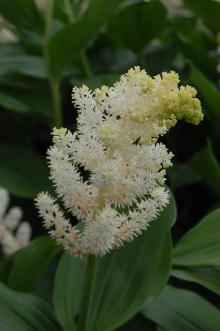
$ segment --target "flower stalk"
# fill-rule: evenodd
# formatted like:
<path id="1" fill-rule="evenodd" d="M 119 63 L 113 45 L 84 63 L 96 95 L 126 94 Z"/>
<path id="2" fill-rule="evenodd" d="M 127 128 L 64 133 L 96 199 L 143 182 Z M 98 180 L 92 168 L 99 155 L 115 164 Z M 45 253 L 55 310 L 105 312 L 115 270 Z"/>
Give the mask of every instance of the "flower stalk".
<path id="1" fill-rule="evenodd" d="M 60 82 L 61 81 L 57 80 L 50 79 L 50 85 L 52 96 L 53 101 L 54 117 L 54 122 L 57 128 L 62 127 L 62 121 L 63 123 L 62 116 L 62 108 L 61 99 L 60 86 Z"/>
<path id="2" fill-rule="evenodd" d="M 57 128 L 62 127 L 62 121 L 63 123 L 62 114 L 62 105 L 61 101 L 60 84 L 60 80 L 58 79 L 54 79 L 51 74 L 49 70 L 48 69 L 49 83 L 49 84 L 51 92 L 53 104 L 54 120 L 54 124 Z M 54 0 L 50 0 L 47 2 L 46 13 L 46 18 L 45 31 L 43 47 L 44 55 L 46 64 L 49 69 L 49 67 L 49 61 L 48 45 L 51 26 L 53 14 L 54 4 Z"/>
<path id="3" fill-rule="evenodd" d="M 87 55 L 84 49 L 83 48 L 80 52 L 80 60 L 85 74 L 87 78 L 91 78 L 93 77 L 92 68 L 91 68 L 89 60 Z M 64 0 L 65 10 L 67 17 L 70 23 L 75 23 L 76 19 L 73 10 L 72 6 L 69 0 Z"/>

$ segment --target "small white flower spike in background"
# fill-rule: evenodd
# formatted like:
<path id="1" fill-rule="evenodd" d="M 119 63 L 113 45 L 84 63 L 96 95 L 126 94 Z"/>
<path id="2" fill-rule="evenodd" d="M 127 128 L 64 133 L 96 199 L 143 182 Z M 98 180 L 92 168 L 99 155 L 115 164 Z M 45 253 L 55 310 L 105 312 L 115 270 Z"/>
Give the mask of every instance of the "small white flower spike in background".
<path id="1" fill-rule="evenodd" d="M 153 78 L 147 75 L 145 71 L 137 67 L 129 70 L 127 74 L 121 76 L 120 80 L 110 88 L 103 86 L 93 92 L 86 86 L 73 89 L 73 102 L 79 113 L 77 131 L 73 134 L 65 128 L 53 130 L 53 145 L 48 151 L 48 158 L 50 170 L 50 177 L 54 185 L 57 195 L 70 215 L 76 217 L 80 223 L 74 225 L 66 217 L 55 200 L 46 193 L 40 193 L 35 202 L 44 221 L 44 225 L 52 236 L 70 253 L 76 255 L 90 254 L 103 255 L 127 241 L 131 241 L 136 236 L 142 233 L 167 205 L 169 200 L 168 192 L 164 187 L 166 168 L 171 166 L 172 153 L 168 152 L 166 146 L 157 142 L 159 137 L 165 134 L 179 120 L 184 119 L 191 124 L 199 124 L 203 117 L 200 103 L 196 97 L 196 90 L 190 86 L 178 87 L 179 77 L 175 72 L 164 73 Z M 89 173 L 89 179 L 83 180 L 79 168 Z"/>
<path id="2" fill-rule="evenodd" d="M 20 207 L 13 207 L 7 210 L 9 203 L 9 195 L 7 190 L 3 188 L 0 188 L 0 243 L 2 246 L 3 253 L 6 255 L 9 255 L 15 252 L 21 248 L 26 246 L 29 243 L 31 235 L 31 228 L 29 222 L 25 222 L 19 223 L 23 215 L 22 211 Z"/>

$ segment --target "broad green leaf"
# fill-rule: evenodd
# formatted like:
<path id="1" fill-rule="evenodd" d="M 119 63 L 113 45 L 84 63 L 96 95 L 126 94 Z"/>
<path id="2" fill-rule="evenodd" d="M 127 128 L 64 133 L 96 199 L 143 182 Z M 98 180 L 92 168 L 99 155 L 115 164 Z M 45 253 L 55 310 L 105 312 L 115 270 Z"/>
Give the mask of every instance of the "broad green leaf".
<path id="1" fill-rule="evenodd" d="M 166 282 L 168 277 L 170 266 L 171 243 L 169 229 L 176 216 L 175 204 L 172 197 L 170 204 L 162 213 L 157 220 L 152 223 L 149 229 L 131 243 L 127 244 L 123 247 L 115 250 L 102 258 L 98 258 L 97 265 L 96 277 L 91 300 L 91 307 L 87 322 L 87 331 L 106 331 L 115 329 L 124 323 L 136 314 L 146 302 L 150 302 L 159 294 Z M 60 323 L 65 327 L 65 331 L 70 329 L 75 330 L 74 326 L 74 322 L 79 313 L 79 307 L 81 287 L 79 280 L 83 279 L 83 270 L 82 261 L 78 258 L 64 256 L 61 261 L 61 264 L 57 272 L 54 291 L 54 305 L 59 316 Z"/>
<path id="2" fill-rule="evenodd" d="M 39 84 L 36 82 L 32 84 L 33 89 L 28 90 L 17 90 L 17 89 L 13 91 L 13 96 L 18 97 L 23 102 L 28 105 L 29 109 L 29 111 L 27 114 L 31 116 L 46 122 L 47 123 L 53 123 L 53 107 L 52 98 L 48 85 L 44 84 Z"/>
<path id="3" fill-rule="evenodd" d="M 47 74 L 44 63 L 42 58 L 37 56 L 19 55 L 14 54 L 16 55 L 7 58 L 3 58 L 0 54 L 0 74 L 2 75 L 10 73 L 15 73 L 28 76 L 39 78 L 47 78 Z"/>
<path id="4" fill-rule="evenodd" d="M 177 269 L 175 268 L 171 270 L 171 275 L 177 278 L 179 278 L 186 281 L 197 283 L 207 288 L 217 294 L 220 295 L 220 268 L 197 268 L 195 269 L 191 268 Z"/>
<path id="5" fill-rule="evenodd" d="M 112 19 L 109 26 L 108 33 L 113 42 L 122 47 L 128 48 L 138 53 L 142 51 L 149 41 L 158 36 L 165 27 L 166 25 L 166 10 L 162 3 L 158 1 L 152 1 L 154 2 L 145 3 L 145 2 L 131 6 L 126 7 L 119 11 Z"/>
<path id="6" fill-rule="evenodd" d="M 19 145 L 11 144 L 0 144 L 0 186 L 4 187 L 9 190 L 10 193 L 16 196 L 28 198 L 34 198 L 40 191 L 50 189 L 50 184 L 48 178 L 48 171 L 47 167 L 46 162 L 42 157 L 33 151 L 25 147 Z"/>
<path id="7" fill-rule="evenodd" d="M 220 209 L 217 209 L 207 215 L 195 226 L 184 235 L 179 241 L 174 249 L 173 256 L 173 262 L 172 260 L 174 266 L 195 267 L 211 267 L 220 266 L 220 239 Z"/>
<path id="8" fill-rule="evenodd" d="M 0 93 L 0 106 L 2 106 L 4 108 L 15 111 L 22 113 L 24 113 L 28 112 L 29 108 L 26 104 L 20 101 L 20 100 L 13 97 L 5 93 Z"/>
<path id="9" fill-rule="evenodd" d="M 0 281 L 6 284 L 7 284 L 8 278 L 10 274 L 10 272 L 13 266 L 15 258 L 18 253 L 19 252 L 16 252 L 6 257 L 3 257 L 0 263 Z"/>
<path id="10" fill-rule="evenodd" d="M 210 143 L 209 142 L 206 146 L 201 149 L 188 161 L 188 165 L 201 179 L 205 184 L 215 195 L 220 196 L 220 166 L 217 159 L 216 158 L 211 147 Z"/>
<path id="11" fill-rule="evenodd" d="M 195 13 L 196 17 L 200 17 L 204 19 L 205 22 L 218 31 L 220 30 L 220 5 L 217 1 L 209 0 L 202 0 L 204 1 L 198 0 L 184 0 L 184 3 Z"/>
<path id="12" fill-rule="evenodd" d="M 218 309 L 200 296 L 187 290 L 177 289 L 167 285 L 158 298 L 151 303 L 145 306 L 145 307 L 142 311 L 143 315 L 150 319 L 166 330 L 173 331 L 216 331 L 219 329 L 220 321 L 220 315 Z"/>
<path id="13" fill-rule="evenodd" d="M 28 246 L 24 248 L 18 253 L 14 259 L 13 266 L 10 271 L 10 272 L 7 284 L 11 289 L 22 291 L 31 291 L 39 277 L 45 269 L 47 265 L 52 259 L 56 255 L 61 251 L 61 247 L 57 246 L 56 242 L 47 236 L 42 236 L 30 242 Z"/>
<path id="14" fill-rule="evenodd" d="M 38 120 L 43 121 L 49 124 L 53 123 L 53 108 L 52 97 L 48 83 L 46 80 L 42 80 L 34 78 L 34 72 L 29 76 L 14 72 L 14 73 L 0 74 L 0 88 L 7 91 L 8 95 L 10 90 L 10 100 L 9 97 L 2 99 L 2 105 L 6 108 L 14 110 L 12 108 L 18 109 L 19 106 L 19 111 L 28 116 L 34 117 Z M 1 71 L 1 58 L 0 60 L 0 73 Z M 6 93 L 1 93 L 1 95 L 6 96 Z M 0 105 L 1 103 L 1 97 L 0 95 Z"/>
<path id="15" fill-rule="evenodd" d="M 9 44 L 5 44 L 1 45 L 0 62 L 0 76 L 7 74 L 14 73 L 27 76 L 39 78 L 47 78 L 47 73 L 45 65 L 43 58 L 39 56 L 27 55 L 24 51 L 19 45 L 18 43 L 13 43 Z"/>
<path id="16" fill-rule="evenodd" d="M 1 299 L 0 304 L 0 330 L 5 331 L 47 331 L 51 330 L 56 331 L 61 331 L 60 327 L 54 316 L 53 312 L 47 303 L 40 299 L 32 295 L 21 293 L 11 290 L 1 283 L 0 284 L 0 295 Z"/>
<path id="17" fill-rule="evenodd" d="M 31 78 L 26 76 L 22 76 L 18 74 L 14 73 L 9 73 L 11 74 L 1 75 L 0 78 L 0 86 L 8 89 L 9 88 L 19 88 L 20 90 L 25 89 L 26 91 L 26 93 L 34 87 L 30 86 L 30 81 L 32 81 L 32 79 Z M 33 85 L 32 83 L 31 85 Z"/>
<path id="18" fill-rule="evenodd" d="M 83 284 L 83 280 L 85 269 L 85 264 L 83 260 L 74 258 L 68 254 L 64 254 L 61 259 L 56 273 L 54 284 L 53 299 L 53 303 L 57 318 L 62 326 L 64 331 L 72 330 L 72 331 L 76 330 L 76 323 L 74 319 L 79 311 L 80 299 Z"/>
<path id="19" fill-rule="evenodd" d="M 210 119 L 212 119 L 220 121 L 220 93 L 217 89 L 207 77 L 200 71 L 194 67 L 192 67 L 190 71 L 189 78 L 189 80 L 196 88 L 201 94 L 204 99 L 205 104 L 207 105 L 207 116 L 212 118 Z"/>
<path id="20" fill-rule="evenodd" d="M 13 25 L 21 32 L 25 30 L 33 30 L 37 32 L 42 32 L 44 27 L 44 25 L 43 20 L 34 0 L 9 0 L 11 1 L 5 0 L 0 0 L 0 11 L 2 16 L 9 22 Z"/>
<path id="21" fill-rule="evenodd" d="M 113 0 L 109 1 L 97 0 L 91 0 L 88 8 L 81 18 L 76 23 L 72 23 L 67 25 L 62 29 L 55 34 L 51 39 L 49 43 L 49 70 L 51 74 L 55 79 L 61 77 L 64 70 L 79 53 L 82 48 L 86 47 L 89 42 L 90 41 L 97 36 L 100 31 L 101 27 L 107 23 L 112 14 L 118 7 L 121 4 L 122 0 Z"/>
<path id="22" fill-rule="evenodd" d="M 41 298 L 47 302 L 51 305 L 52 305 L 52 301 L 54 282 L 55 276 L 58 265 L 60 260 L 61 254 L 61 253 L 57 252 L 55 257 L 52 258 L 47 265 L 34 285 L 34 287 L 32 293 L 37 296 Z"/>
<path id="23" fill-rule="evenodd" d="M 43 79 L 48 77 L 43 58 L 38 56 L 29 56 L 24 51 L 17 43 L 13 44 L 7 44 L 1 45 L 0 60 L 0 83 L 4 90 L 8 91 L 9 86 L 10 88 L 10 97 L 17 99 L 27 107 L 22 107 L 23 109 L 28 108 L 25 115 L 30 115 L 45 121 L 52 120 L 53 116 L 53 110 L 52 99 L 48 83 Z M 18 105 L 12 104 L 12 101 L 4 98 L 3 101 L 5 106 L 16 108 L 18 108 Z"/>

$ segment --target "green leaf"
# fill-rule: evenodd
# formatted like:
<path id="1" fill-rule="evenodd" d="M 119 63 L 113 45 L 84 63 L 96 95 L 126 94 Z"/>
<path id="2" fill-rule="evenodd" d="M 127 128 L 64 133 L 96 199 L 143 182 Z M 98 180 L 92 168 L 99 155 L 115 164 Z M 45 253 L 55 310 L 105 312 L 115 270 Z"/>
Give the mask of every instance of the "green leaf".
<path id="1" fill-rule="evenodd" d="M 0 295 L 1 299 L 0 306 L 0 329 L 3 331 L 46 331 L 50 330 L 57 331 L 61 330 L 48 304 L 42 300 L 32 295 L 20 293 L 9 289 L 4 285 L 0 282 Z"/>
<path id="2" fill-rule="evenodd" d="M 47 167 L 46 162 L 42 157 L 33 151 L 25 147 L 19 145 L 13 144 L 0 144 L 0 186 L 4 187 L 9 190 L 10 193 L 16 196 L 28 198 L 34 198 L 40 191 L 50 189 L 50 184 L 48 178 L 49 175 Z"/>
<path id="3" fill-rule="evenodd" d="M 51 75 L 55 78 L 61 77 L 64 70 L 79 53 L 82 49 L 86 47 L 89 42 L 98 35 L 102 26 L 107 23 L 112 14 L 118 7 L 121 4 L 122 0 L 115 0 L 107 1 L 103 2 L 103 0 L 91 0 L 88 8 L 78 22 L 69 24 L 55 34 L 51 39 L 49 43 L 49 70 Z"/>
<path id="4" fill-rule="evenodd" d="M 204 101 L 207 106 L 207 115 L 213 119 L 219 121 L 220 121 L 220 93 L 217 89 L 208 78 L 203 75 L 201 71 L 200 71 L 194 67 L 192 67 L 190 71 L 189 77 L 189 81 L 192 83 L 201 94 L 204 99 Z"/>
<path id="5" fill-rule="evenodd" d="M 35 85 L 33 82 L 32 87 L 34 88 L 28 91 L 24 90 L 20 91 L 16 89 L 13 93 L 14 96 L 17 97 L 23 102 L 28 105 L 29 109 L 29 111 L 27 114 L 41 120 L 51 124 L 52 122 L 53 124 L 53 109 L 52 98 L 48 85 L 41 84 L 37 84 L 35 81 Z"/>
<path id="6" fill-rule="evenodd" d="M 179 241 L 174 249 L 173 256 L 173 266 L 196 267 L 211 267 L 220 266 L 220 239 L 219 241 L 220 233 L 220 209 L 217 209 L 207 215 L 195 226 L 184 235 Z"/>
<path id="7" fill-rule="evenodd" d="M 15 98 L 5 93 L 0 93 L 0 106 L 7 109 L 16 111 L 22 113 L 24 113 L 28 112 L 29 108 L 26 104 Z"/>
<path id="8" fill-rule="evenodd" d="M 7 285 L 8 278 L 11 270 L 13 266 L 15 258 L 18 253 L 19 252 L 16 252 L 6 257 L 3 257 L 3 258 L 0 263 L 0 281 L 1 281 Z"/>
<path id="9" fill-rule="evenodd" d="M 10 288 L 24 292 L 32 290 L 36 282 L 45 269 L 47 265 L 52 259 L 56 255 L 61 251 L 61 247 L 57 246 L 56 242 L 47 236 L 42 236 L 30 242 L 28 246 L 24 248 L 18 253 L 14 259 L 13 266 L 10 271 L 10 272 L 7 284 Z"/>
<path id="10" fill-rule="evenodd" d="M 47 78 L 47 74 L 44 63 L 41 57 L 34 56 L 20 55 L 15 56 L 11 57 L 6 58 L 8 59 L 2 58 L 0 56 L 0 73 L 1 75 L 9 73 L 15 73 L 28 76 L 32 76 L 38 78 Z"/>
<path id="11" fill-rule="evenodd" d="M 52 97 L 47 83 L 30 78 L 18 76 L 15 74 L 0 77 L 0 83 L 7 91 L 10 87 L 10 97 L 6 94 L 3 95 L 2 105 L 6 108 L 14 110 L 18 112 L 18 106 L 19 108 L 19 112 L 35 119 L 46 123 L 47 125 L 53 123 L 53 112 Z M 0 106 L 1 104 L 1 94 L 0 95 Z"/>
<path id="12" fill-rule="evenodd" d="M 0 60 L 0 85 L 7 91 L 10 86 L 10 97 L 17 99 L 27 107 L 26 115 L 30 115 L 43 120 L 52 120 L 53 116 L 53 110 L 51 93 L 50 92 L 48 82 L 44 80 L 48 76 L 43 58 L 36 56 L 29 56 L 24 51 L 17 43 L 7 44 L 1 45 Z M 8 106 L 15 108 L 15 104 L 4 98 L 3 102 Z"/>
<path id="13" fill-rule="evenodd" d="M 50 260 L 46 267 L 41 274 L 39 278 L 38 278 L 33 290 L 31 293 L 41 298 L 47 302 L 51 305 L 52 305 L 52 301 L 54 282 L 55 276 L 58 265 L 60 260 L 61 254 L 61 253 L 57 252 L 60 254 L 58 254 Z"/>
<path id="14" fill-rule="evenodd" d="M 44 24 L 40 12 L 37 7 L 34 0 L 9 0 L 11 1 L 5 0 L 0 0 L 0 10 L 1 14 L 4 18 L 18 29 L 21 31 L 28 30 L 33 30 L 38 32 L 42 32 L 44 28 Z"/>
<path id="15" fill-rule="evenodd" d="M 179 278 L 186 281 L 197 283 L 207 288 L 217 294 L 220 295 L 220 268 L 200 268 L 192 269 L 194 268 L 176 269 L 175 268 L 171 270 L 171 275 L 177 278 Z"/>
<path id="16" fill-rule="evenodd" d="M 108 33 L 111 39 L 119 46 L 123 47 L 128 48 L 138 53 L 142 51 L 149 41 L 158 36 L 166 26 L 166 10 L 164 6 L 158 1 L 152 1 L 154 2 L 136 4 L 136 5 L 126 7 L 119 11 L 112 19 L 109 26 Z"/>
<path id="17" fill-rule="evenodd" d="M 39 56 L 35 56 L 27 55 L 21 47 L 16 43 L 1 45 L 0 62 L 0 76 L 11 73 L 15 73 L 21 75 L 39 78 L 47 78 L 47 73 L 45 65 L 43 58 Z"/>
<path id="18" fill-rule="evenodd" d="M 120 326 L 136 314 L 146 302 L 150 302 L 159 294 L 166 282 L 168 277 L 170 266 L 171 243 L 169 230 L 176 216 L 175 204 L 172 197 L 170 204 L 162 213 L 157 220 L 153 222 L 149 229 L 131 243 L 127 244 L 123 247 L 115 250 L 111 253 L 102 258 L 98 258 L 96 277 L 91 300 L 91 307 L 87 322 L 87 330 L 92 331 L 103 331 L 112 330 Z M 65 326 L 64 330 L 76 330 L 75 320 L 79 312 L 79 306 L 82 281 L 84 269 L 81 259 L 72 257 L 64 256 L 61 260 L 61 264 L 57 272 L 54 291 L 54 305 L 59 317 L 60 323 Z"/>
<path id="19" fill-rule="evenodd" d="M 57 318 L 62 326 L 64 331 L 71 330 L 73 331 L 76 330 L 76 323 L 72 316 L 76 315 L 79 311 L 80 299 L 83 283 L 83 279 L 85 271 L 85 262 L 81 259 L 77 259 L 67 254 L 64 254 L 61 259 L 56 273 L 54 284 L 53 299 L 53 303 Z"/>
<path id="20" fill-rule="evenodd" d="M 217 1 L 209 0 L 203 0 L 205 1 L 197 0 L 184 0 L 184 3 L 195 13 L 196 17 L 200 17 L 204 19 L 205 22 L 218 31 L 220 30 L 220 5 Z"/>
<path id="21" fill-rule="evenodd" d="M 199 175 L 201 179 L 205 184 L 215 195 L 220 196 L 220 166 L 217 159 L 216 158 L 211 147 L 210 143 L 209 142 L 206 146 L 201 149 L 188 161 L 188 165 L 193 171 Z"/>
<path id="22" fill-rule="evenodd" d="M 220 317 L 219 310 L 197 294 L 186 290 L 178 289 L 167 285 L 157 299 L 150 304 L 146 305 L 142 312 L 144 316 L 150 319 L 166 330 L 173 331 L 216 331 L 219 329 L 220 321 Z"/>

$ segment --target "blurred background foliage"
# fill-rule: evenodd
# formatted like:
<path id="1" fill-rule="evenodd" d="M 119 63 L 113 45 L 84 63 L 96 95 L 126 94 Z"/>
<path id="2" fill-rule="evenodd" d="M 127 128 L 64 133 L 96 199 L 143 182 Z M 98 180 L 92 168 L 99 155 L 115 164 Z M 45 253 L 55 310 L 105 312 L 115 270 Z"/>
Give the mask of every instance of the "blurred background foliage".
<path id="1" fill-rule="evenodd" d="M 169 170 L 167 183 L 173 192 L 176 200 L 178 213 L 177 221 L 172 230 L 174 244 L 205 215 L 220 206 L 220 92 L 219 88 L 220 68 L 220 2 L 212 0 L 154 0 L 150 1 L 132 0 L 21 0 L 0 0 L 0 109 L 1 113 L 0 130 L 0 186 L 7 188 L 13 197 L 13 201 L 24 207 L 25 217 L 31 222 L 34 229 L 34 237 L 43 232 L 33 204 L 33 199 L 39 191 L 51 189 L 45 157 L 46 151 L 51 142 L 50 132 L 53 126 L 64 126 L 74 130 L 77 114 L 71 103 L 71 90 L 74 85 L 80 85 L 84 83 L 93 88 L 114 83 L 118 77 L 132 66 L 139 65 L 152 75 L 167 71 L 174 70 L 178 72 L 183 83 L 196 86 L 205 116 L 203 123 L 196 128 L 184 123 L 179 123 L 163 140 L 175 156 L 173 168 Z M 169 305 L 169 297 L 181 307 L 182 314 L 190 318 L 189 305 L 197 304 L 198 299 L 197 294 L 192 294 L 187 290 L 192 289 L 207 298 L 215 305 L 219 305 L 216 295 L 220 293 L 219 281 L 220 273 L 218 268 L 190 270 L 178 269 L 178 258 L 174 258 L 177 268 L 172 271 L 171 283 L 186 289 L 177 290 L 168 286 L 159 298 L 164 306 Z M 157 302 L 153 306 L 143 311 L 143 317 L 139 315 L 122 330 L 139 330 L 175 331 L 187 330 L 185 326 L 174 329 L 165 319 L 162 324 L 157 319 Z M 198 311 L 211 309 L 206 302 L 200 301 Z M 161 325 L 156 330 L 156 324 L 146 321 L 146 317 Z M 203 288 L 204 282 L 209 283 L 208 290 Z M 206 330 L 219 331 L 214 327 Z M 213 310 L 210 316 L 216 316 Z M 210 289 L 210 282 L 215 286 Z M 181 315 L 178 322 L 181 326 Z"/>

